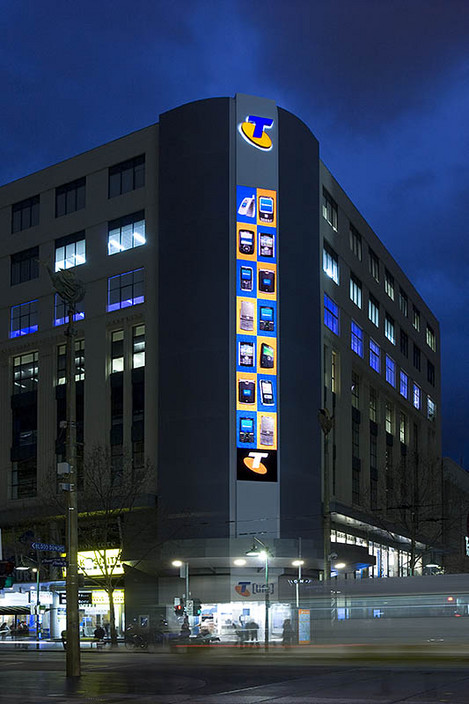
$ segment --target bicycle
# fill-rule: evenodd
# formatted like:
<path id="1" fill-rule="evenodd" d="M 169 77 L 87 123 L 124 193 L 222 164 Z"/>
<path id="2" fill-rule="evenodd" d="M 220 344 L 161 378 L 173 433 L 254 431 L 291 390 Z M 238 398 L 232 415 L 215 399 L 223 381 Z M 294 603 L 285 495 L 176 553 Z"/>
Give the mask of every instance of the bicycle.
<path id="1" fill-rule="evenodd" d="M 126 649 L 131 650 L 144 650 L 148 649 L 148 644 L 149 646 L 148 640 L 139 634 L 133 634 L 129 635 L 126 635 L 125 640 L 125 645 Z"/>

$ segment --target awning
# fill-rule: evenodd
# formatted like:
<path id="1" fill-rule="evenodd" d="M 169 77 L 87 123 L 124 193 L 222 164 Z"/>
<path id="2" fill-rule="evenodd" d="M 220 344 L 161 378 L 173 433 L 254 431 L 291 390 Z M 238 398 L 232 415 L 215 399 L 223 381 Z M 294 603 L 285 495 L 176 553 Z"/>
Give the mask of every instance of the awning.
<path id="1" fill-rule="evenodd" d="M 23 606 L 19 605 L 12 606 L 8 606 L 0 605 L 0 615 L 23 615 L 30 614 L 30 607 L 26 605 Z"/>

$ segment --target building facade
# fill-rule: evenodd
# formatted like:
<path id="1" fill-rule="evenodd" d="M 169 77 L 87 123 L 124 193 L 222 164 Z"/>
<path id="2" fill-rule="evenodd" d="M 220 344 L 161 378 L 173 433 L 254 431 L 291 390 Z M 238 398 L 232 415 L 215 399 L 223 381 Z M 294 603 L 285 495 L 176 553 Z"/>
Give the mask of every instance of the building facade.
<path id="1" fill-rule="evenodd" d="M 0 504 L 3 527 L 33 522 L 51 488 L 51 469 L 64 459 L 65 379 L 64 356 L 66 313 L 46 271 L 72 268 L 87 290 L 76 316 L 77 455 L 86 464 L 88 448 L 110 447 L 112 471 L 120 472 L 128 459 L 133 467 L 151 466 L 152 476 L 145 504 L 158 531 L 152 553 L 123 551 L 129 569 L 125 599 L 131 613 L 153 613 L 155 602 L 166 605 L 188 588 L 170 562 L 177 557 L 190 567 L 191 594 L 219 608 L 224 623 L 233 623 L 242 616 L 243 603 L 263 603 L 266 587 L 261 563 L 245 554 L 256 538 L 270 550 L 268 589 L 278 606 L 277 624 L 295 593 L 293 559 L 301 557 L 308 578 L 301 585 L 301 597 L 323 570 L 323 495 L 330 505 L 332 563 L 346 563 L 342 571 L 355 576 L 404 576 L 420 569 L 427 546 L 439 544 L 439 535 L 427 532 L 422 508 L 441 500 L 435 492 L 440 454 L 440 345 L 438 321 L 320 159 L 318 141 L 303 122 L 268 99 L 240 95 L 191 103 L 161 115 L 158 123 L 0 188 L 1 275 Z M 317 421 L 320 408 L 333 419 L 326 438 Z"/>

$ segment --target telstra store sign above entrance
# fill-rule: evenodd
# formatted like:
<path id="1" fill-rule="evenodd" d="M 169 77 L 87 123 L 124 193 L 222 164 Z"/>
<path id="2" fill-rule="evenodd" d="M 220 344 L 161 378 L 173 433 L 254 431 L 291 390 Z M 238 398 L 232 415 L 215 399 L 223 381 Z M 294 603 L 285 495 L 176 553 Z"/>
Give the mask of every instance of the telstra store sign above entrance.
<path id="1" fill-rule="evenodd" d="M 252 115 L 248 115 L 244 122 L 240 123 L 239 128 L 239 132 L 246 141 L 253 146 L 264 151 L 269 151 L 272 147 L 272 140 L 266 130 L 272 128 L 274 121 L 272 118 L 268 118 Z"/>

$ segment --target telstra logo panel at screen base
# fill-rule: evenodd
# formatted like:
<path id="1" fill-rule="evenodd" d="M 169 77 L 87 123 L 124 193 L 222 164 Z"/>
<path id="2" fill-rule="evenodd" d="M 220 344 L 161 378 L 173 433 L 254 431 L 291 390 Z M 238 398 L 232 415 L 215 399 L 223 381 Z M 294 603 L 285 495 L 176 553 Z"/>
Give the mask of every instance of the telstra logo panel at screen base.
<path id="1" fill-rule="evenodd" d="M 243 481 L 277 482 L 277 450 L 255 449 L 244 449 L 238 448 L 237 453 L 237 479 Z"/>

